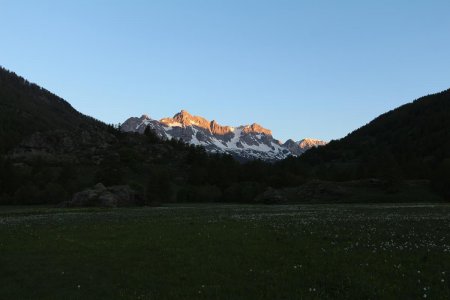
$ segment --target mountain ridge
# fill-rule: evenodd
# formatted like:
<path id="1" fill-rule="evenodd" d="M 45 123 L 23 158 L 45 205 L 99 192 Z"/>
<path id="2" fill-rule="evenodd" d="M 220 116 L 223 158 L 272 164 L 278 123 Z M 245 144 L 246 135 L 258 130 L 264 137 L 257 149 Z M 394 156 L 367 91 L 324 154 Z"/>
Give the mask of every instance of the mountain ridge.
<path id="1" fill-rule="evenodd" d="M 266 161 L 274 161 L 281 160 L 289 156 L 298 156 L 313 147 L 326 144 L 326 142 L 312 139 L 304 139 L 297 143 L 292 140 L 283 143 L 273 137 L 272 131 L 256 123 L 248 125 L 232 126 L 225 126 L 221 125 L 214 120 L 210 121 L 200 116 L 191 115 L 187 110 L 182 110 L 171 118 L 163 118 L 159 120 L 155 120 L 144 114 L 140 118 L 132 117 L 126 120 L 121 126 L 121 130 L 125 132 L 134 132 L 143 133 L 148 125 L 160 137 L 166 139 L 180 139 L 190 144 L 203 146 L 208 152 L 229 154 L 242 161 L 260 159 Z M 308 140 L 307 144 L 303 141 Z"/>

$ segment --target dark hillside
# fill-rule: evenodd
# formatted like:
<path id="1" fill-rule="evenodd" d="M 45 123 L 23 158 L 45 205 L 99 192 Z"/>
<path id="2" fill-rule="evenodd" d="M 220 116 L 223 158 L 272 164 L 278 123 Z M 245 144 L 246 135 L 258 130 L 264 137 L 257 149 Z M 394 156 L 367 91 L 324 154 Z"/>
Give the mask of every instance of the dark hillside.
<path id="1" fill-rule="evenodd" d="M 31 134 L 38 131 L 45 131 L 57 129 L 68 130 L 73 130 L 83 126 L 105 126 L 102 123 L 82 114 L 77 111 L 66 101 L 46 90 L 5 69 L 0 67 L 0 153 L 3 153 L 19 143 L 22 139 Z"/>
<path id="2" fill-rule="evenodd" d="M 368 124 L 353 132 L 343 139 L 331 142 L 326 146 L 308 151 L 300 160 L 309 165 L 319 166 L 315 170 L 323 176 L 327 169 L 330 179 L 350 179 L 368 177 L 378 177 L 386 175 L 393 175 L 405 178 L 432 178 L 434 173 L 450 158 L 450 89 L 443 92 L 423 97 L 384 114 L 378 117 Z"/>

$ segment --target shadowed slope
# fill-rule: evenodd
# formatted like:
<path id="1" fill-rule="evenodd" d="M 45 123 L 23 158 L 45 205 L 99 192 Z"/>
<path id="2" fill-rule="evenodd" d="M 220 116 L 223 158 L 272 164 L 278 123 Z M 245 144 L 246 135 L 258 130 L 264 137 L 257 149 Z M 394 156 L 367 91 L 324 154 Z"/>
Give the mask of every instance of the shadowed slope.
<path id="1" fill-rule="evenodd" d="M 401 106 L 378 117 L 368 124 L 353 132 L 341 140 L 331 142 L 326 146 L 308 151 L 301 159 L 310 164 L 332 167 L 338 167 L 340 173 L 345 177 L 353 177 L 376 176 L 382 173 L 389 173 L 395 169 L 407 178 L 429 178 L 435 169 L 446 160 L 450 159 L 450 89 L 442 92 L 420 98 L 411 103 Z"/>
<path id="2" fill-rule="evenodd" d="M 82 126 L 104 126 L 104 124 L 80 113 L 73 108 L 69 103 L 59 97 L 44 89 L 5 69 L 0 67 L 0 153 L 4 152 L 15 146 L 28 135 L 38 131 L 45 131 L 57 129 L 73 130 Z"/>

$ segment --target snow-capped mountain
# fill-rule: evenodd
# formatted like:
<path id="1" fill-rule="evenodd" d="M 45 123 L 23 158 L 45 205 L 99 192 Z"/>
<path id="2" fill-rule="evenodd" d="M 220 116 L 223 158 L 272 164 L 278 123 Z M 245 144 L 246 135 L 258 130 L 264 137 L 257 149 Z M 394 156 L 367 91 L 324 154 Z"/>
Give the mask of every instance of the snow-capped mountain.
<path id="1" fill-rule="evenodd" d="M 139 118 L 135 117 L 130 118 L 122 124 L 121 130 L 127 132 L 136 132 L 143 133 L 148 125 L 156 134 L 165 139 L 180 139 L 190 144 L 203 146 L 208 152 L 223 153 L 227 153 L 240 160 L 246 160 L 261 159 L 267 161 L 273 161 L 283 159 L 291 155 L 298 156 L 302 154 L 307 150 L 313 147 L 326 144 L 325 142 L 319 140 L 305 139 L 298 142 L 289 140 L 283 144 L 278 140 L 273 138 L 271 131 L 255 123 L 251 125 L 246 125 L 237 127 L 225 126 L 219 125 L 215 120 L 209 121 L 204 118 L 198 116 L 194 116 L 183 110 L 171 118 L 164 118 L 158 121 L 144 115 Z"/>

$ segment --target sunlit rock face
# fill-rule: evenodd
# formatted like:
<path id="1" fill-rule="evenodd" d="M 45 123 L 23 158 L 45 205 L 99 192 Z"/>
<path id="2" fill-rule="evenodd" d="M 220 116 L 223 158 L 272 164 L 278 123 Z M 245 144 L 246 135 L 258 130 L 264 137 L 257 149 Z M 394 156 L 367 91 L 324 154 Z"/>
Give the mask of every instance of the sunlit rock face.
<path id="1" fill-rule="evenodd" d="M 207 151 L 215 153 L 226 153 L 231 155 L 237 159 L 242 161 L 259 159 L 266 161 L 275 161 L 283 159 L 289 156 L 298 156 L 302 154 L 310 148 L 326 144 L 325 142 L 319 140 L 307 139 L 296 142 L 289 140 L 283 144 L 272 136 L 272 131 L 263 127 L 259 124 L 245 125 L 237 127 L 219 125 L 215 120 L 211 121 L 199 116 L 193 116 L 188 111 L 183 110 L 170 118 L 164 118 L 158 121 L 153 119 L 146 115 L 139 117 L 131 117 L 122 124 L 121 130 L 127 132 L 136 132 L 143 133 L 148 125 L 153 130 L 163 139 L 180 139 L 190 144 L 203 146 Z"/>
<path id="2" fill-rule="evenodd" d="M 314 139 L 309 138 L 305 138 L 305 139 L 299 141 L 298 144 L 302 150 L 303 149 L 305 151 L 315 147 L 322 146 L 326 145 L 327 143 L 325 141 Z"/>

